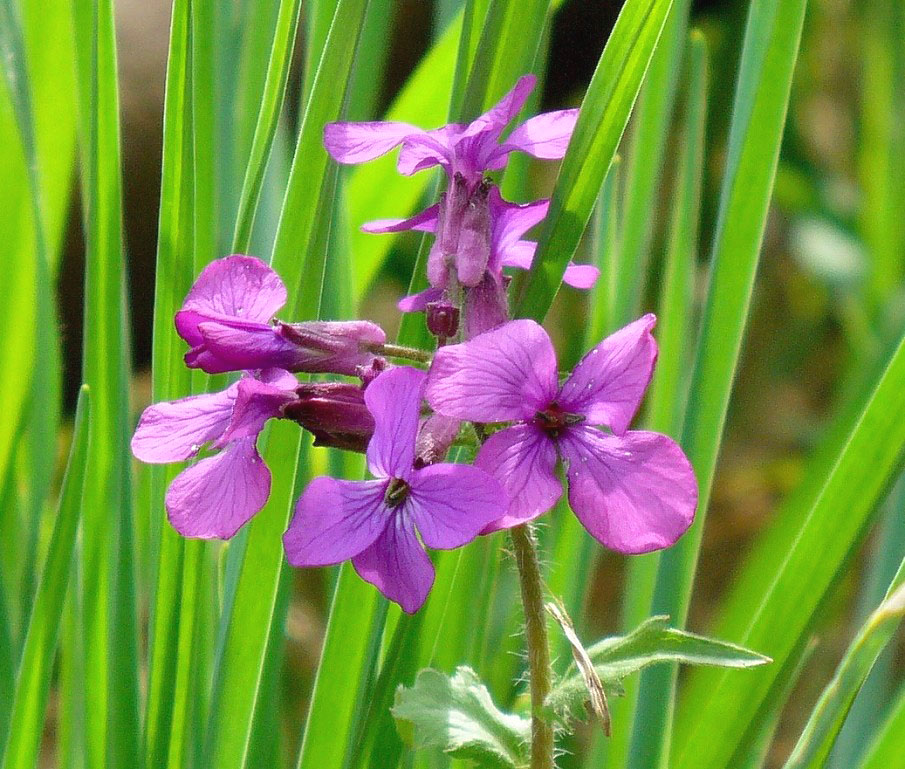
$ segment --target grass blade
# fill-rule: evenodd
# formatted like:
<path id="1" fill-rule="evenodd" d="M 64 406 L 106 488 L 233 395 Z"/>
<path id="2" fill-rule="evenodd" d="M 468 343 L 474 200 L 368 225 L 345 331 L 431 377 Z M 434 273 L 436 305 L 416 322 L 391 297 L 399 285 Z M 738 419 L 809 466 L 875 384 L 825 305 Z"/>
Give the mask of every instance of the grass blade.
<path id="1" fill-rule="evenodd" d="M 905 560 L 903 560 L 883 602 L 870 616 L 848 648 L 831 681 L 824 689 L 794 750 L 785 765 L 785 769 L 819 769 L 825 765 L 842 725 L 857 694 L 882 652 L 892 639 L 905 614 Z"/>
<path id="2" fill-rule="evenodd" d="M 696 522 L 677 545 L 661 555 L 652 608 L 653 613 L 669 614 L 678 625 L 685 621 L 714 471 L 735 370 L 741 346 L 775 174 L 805 10 L 806 0 L 772 0 L 751 3 L 729 138 L 728 159 L 712 253 L 712 276 L 702 324 L 682 442 L 696 472 L 701 493 Z M 643 673 L 636 722 L 645 726 L 633 736 L 629 766 L 637 768 L 655 766 L 666 760 L 669 726 L 672 716 L 675 673 L 674 667 Z M 748 647 L 765 652 L 755 644 Z"/>
<path id="3" fill-rule="evenodd" d="M 905 728 L 905 685 L 900 690 L 898 697 L 890 709 L 884 722 L 873 739 L 862 761 L 859 765 L 859 769 L 902 769 L 905 765 L 905 760 L 901 748 L 902 733 Z"/>
<path id="4" fill-rule="evenodd" d="M 545 316 L 561 283 L 563 272 L 578 246 L 607 172 L 612 162 L 673 0 L 628 0 L 623 7 L 601 57 L 582 104 L 581 111 L 552 195 L 549 212 L 544 222 L 535 259 L 515 311 L 516 317 L 531 317 L 539 321 Z"/>
<path id="5" fill-rule="evenodd" d="M 87 386 L 83 387 L 79 397 L 68 464 L 61 491 L 59 508 L 49 549 L 38 587 L 18 670 L 8 738 L 1 765 L 5 769 L 28 769 L 36 765 L 47 701 L 50 689 L 53 663 L 75 548 L 78 525 L 82 512 L 82 502 L 89 437 L 88 420 L 90 406 Z"/>

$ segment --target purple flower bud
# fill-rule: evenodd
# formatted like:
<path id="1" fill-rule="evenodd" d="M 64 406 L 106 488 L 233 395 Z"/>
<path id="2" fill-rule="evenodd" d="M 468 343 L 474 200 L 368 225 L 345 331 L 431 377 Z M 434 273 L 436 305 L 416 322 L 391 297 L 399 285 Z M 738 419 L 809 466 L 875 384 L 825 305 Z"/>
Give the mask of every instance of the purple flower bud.
<path id="1" fill-rule="evenodd" d="M 487 267 L 491 253 L 491 228 L 489 198 L 490 183 L 482 180 L 473 190 L 469 190 L 466 181 L 460 174 L 456 174 L 442 198 L 437 212 L 436 237 L 429 255 L 427 269 L 429 282 L 436 288 L 446 288 L 449 284 L 450 270 L 454 269 L 455 280 L 464 285 L 472 286 L 478 283 Z"/>
<path id="2" fill-rule="evenodd" d="M 464 315 L 465 333 L 466 341 L 476 336 L 506 323 L 508 319 L 508 304 L 505 279 L 501 276 L 488 271 L 481 282 L 476 286 L 466 290 Z"/>
<path id="3" fill-rule="evenodd" d="M 356 375 L 362 380 L 362 388 L 366 388 L 378 376 L 390 367 L 385 358 L 379 357 L 375 357 L 368 365 L 356 367 Z"/>
<path id="4" fill-rule="evenodd" d="M 460 420 L 448 417 L 438 413 L 434 413 L 421 423 L 416 441 L 415 456 L 415 466 L 422 467 L 443 461 L 458 433 L 461 424 Z"/>
<path id="5" fill-rule="evenodd" d="M 374 430 L 374 419 L 364 403 L 364 389 L 354 384 L 334 382 L 320 382 L 300 385 L 296 390 L 297 399 L 283 407 L 283 416 L 296 422 L 315 436 L 314 445 L 338 448 L 364 453 Z"/>
<path id="6" fill-rule="evenodd" d="M 294 347 L 294 358 L 291 363 L 290 370 L 309 373 L 328 372 L 355 376 L 360 366 L 369 366 L 375 358 L 372 348 L 386 343 L 386 335 L 380 327 L 368 321 L 350 321 L 328 322 L 316 321 L 293 324 L 278 322 L 275 327 L 278 335 Z"/>
<path id="7" fill-rule="evenodd" d="M 426 323 L 431 334 L 439 338 L 444 339 L 455 337 L 458 332 L 460 315 L 459 308 L 444 299 L 440 301 L 428 303 L 426 310 Z"/>

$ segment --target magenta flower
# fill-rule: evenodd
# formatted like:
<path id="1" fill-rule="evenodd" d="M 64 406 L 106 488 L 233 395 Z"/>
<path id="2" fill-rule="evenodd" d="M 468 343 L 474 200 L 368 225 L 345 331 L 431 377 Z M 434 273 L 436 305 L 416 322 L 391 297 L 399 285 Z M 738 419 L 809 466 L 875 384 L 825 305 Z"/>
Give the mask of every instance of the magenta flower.
<path id="1" fill-rule="evenodd" d="M 421 607 L 434 581 L 434 569 L 420 542 L 432 548 L 450 549 L 462 546 L 476 537 L 483 528 L 506 512 L 506 496 L 500 484 L 480 469 L 467 465 L 444 463 L 415 467 L 415 445 L 426 373 L 413 368 L 399 367 L 381 374 L 365 389 L 365 403 L 375 419 L 375 431 L 367 450 L 368 468 L 377 480 L 349 481 L 320 476 L 311 482 L 297 503 L 295 514 L 283 538 L 288 559 L 294 566 L 318 566 L 335 564 L 351 558 L 357 573 L 410 614 Z"/>
<path id="2" fill-rule="evenodd" d="M 517 204 L 504 200 L 496 186 L 490 186 L 488 193 L 489 223 L 489 242 L 484 256 L 475 256 L 473 248 L 465 252 L 439 246 L 441 239 L 439 235 L 429 255 L 428 272 L 431 288 L 399 300 L 399 309 L 404 312 L 423 311 L 429 302 L 438 301 L 447 285 L 447 268 L 444 263 L 444 253 L 456 253 L 457 271 L 459 283 L 469 286 L 478 286 L 487 271 L 501 278 L 503 268 L 530 269 L 538 243 L 522 239 L 524 234 L 544 219 L 549 209 L 549 199 L 543 199 L 524 204 Z M 438 203 L 408 219 L 385 219 L 368 222 L 361 227 L 364 232 L 379 234 L 409 230 L 437 233 L 441 205 Z M 572 263 L 567 267 L 563 279 L 565 283 L 579 289 L 591 289 L 599 275 L 599 271 L 594 265 L 581 265 Z"/>
<path id="3" fill-rule="evenodd" d="M 271 322 L 275 313 L 283 307 L 287 299 L 286 288 L 279 276 L 265 262 L 252 257 L 237 254 L 213 261 L 205 268 L 196 280 L 175 320 L 177 331 L 191 347 L 185 357 L 186 365 L 212 373 L 273 368 L 312 373 L 327 372 L 356 375 L 361 367 L 369 367 L 376 357 L 369 349 L 384 343 L 387 337 L 379 326 L 366 321 L 332 322 L 319 321 L 294 324 Z"/>
<path id="4" fill-rule="evenodd" d="M 629 555 L 670 547 L 692 523 L 697 502 L 697 486 L 692 467 L 679 446 L 664 434 L 627 430 L 652 376 L 658 349 L 651 333 L 656 317 L 647 315 L 611 335 L 585 355 L 562 385 L 558 384 L 556 353 L 547 332 L 533 320 L 516 320 L 464 343 L 441 348 L 435 355 L 425 392 L 428 402 L 438 413 L 483 423 L 512 421 L 516 424 L 492 434 L 479 451 L 475 463 L 499 480 L 511 498 L 507 515 L 491 524 L 486 531 L 509 527 L 531 520 L 551 508 L 563 492 L 555 471 L 558 458 L 566 465 L 570 505 L 586 529 L 606 547 Z"/>
<path id="5" fill-rule="evenodd" d="M 165 500 L 168 517 L 174 528 L 186 537 L 228 539 L 265 505 L 270 491 L 270 473 L 256 449 L 257 438 L 269 418 L 281 417 L 283 408 L 295 399 L 298 382 L 291 373 L 279 369 L 270 369 L 253 376 L 247 375 L 223 391 L 186 397 L 179 400 L 154 404 L 144 410 L 131 442 L 132 453 L 141 461 L 154 464 L 184 461 L 196 456 L 206 444 L 218 452 L 186 468 L 170 483 Z"/>
<path id="6" fill-rule="evenodd" d="M 401 122 L 342 122 L 326 124 L 324 132 L 324 145 L 335 161 L 346 164 L 356 164 L 372 160 L 401 145 L 397 166 L 400 173 L 406 175 L 438 165 L 442 166 L 451 181 L 457 174 L 461 175 L 471 190 L 480 182 L 483 172 L 504 169 L 510 152 L 521 151 L 542 159 L 558 159 L 564 156 L 578 113 L 577 108 L 541 114 L 529 119 L 515 128 L 503 142 L 499 140 L 507 125 L 515 118 L 536 83 L 535 75 L 524 75 L 497 105 L 467 125 L 451 124 L 429 131 Z"/>

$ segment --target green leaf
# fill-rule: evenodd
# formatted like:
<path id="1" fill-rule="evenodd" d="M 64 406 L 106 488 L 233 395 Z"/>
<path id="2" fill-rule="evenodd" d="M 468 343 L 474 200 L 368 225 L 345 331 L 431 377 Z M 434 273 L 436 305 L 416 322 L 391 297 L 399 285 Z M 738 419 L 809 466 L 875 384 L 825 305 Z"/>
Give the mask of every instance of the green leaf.
<path id="1" fill-rule="evenodd" d="M 759 649 L 773 657 L 776 664 L 752 674 L 743 688 L 721 675 L 695 687 L 695 699 L 683 702 L 682 718 L 677 722 L 676 760 L 673 765 L 679 769 L 715 769 L 729 766 L 766 713 L 779 704 L 776 697 L 784 682 L 783 671 L 790 666 L 809 635 L 819 611 L 875 517 L 890 482 L 901 465 L 905 439 L 905 404 L 901 396 L 905 383 L 905 343 L 903 339 L 868 402 L 858 422 L 838 456 L 822 487 L 814 491 L 809 514 L 762 595 L 750 595 L 748 626 L 739 642 Z M 735 714 L 731 720 L 723 716 L 728 712 Z"/>
<path id="2" fill-rule="evenodd" d="M 549 212 L 544 222 L 536 256 L 514 314 L 518 317 L 531 317 L 539 321 L 545 316 L 560 285 L 565 268 L 577 249 L 605 177 L 614 157 L 671 4 L 673 0 L 627 0 L 620 13 L 584 98 L 578 119 L 552 195 Z"/>
<path id="3" fill-rule="evenodd" d="M 668 626 L 669 617 L 657 616 L 648 619 L 628 635 L 606 638 L 587 648 L 587 653 L 608 694 L 622 694 L 621 679 L 656 663 L 676 663 L 731 668 L 747 668 L 770 663 L 770 658 L 735 644 L 709 638 Z M 564 678 L 557 683 L 547 700 L 547 707 L 567 722 L 577 718 L 587 697 L 584 680 L 572 664 Z"/>
<path id="4" fill-rule="evenodd" d="M 83 386 L 79 396 L 68 463 L 61 490 L 59 508 L 49 549 L 41 575 L 18 669 L 8 738 L 1 765 L 3 769 L 29 769 L 35 766 L 40 745 L 64 601 L 69 583 L 79 521 L 82 513 L 82 499 L 89 439 L 88 418 L 90 407 L 88 388 Z"/>
<path id="5" fill-rule="evenodd" d="M 864 624 L 842 658 L 831 681 L 824 689 L 791 755 L 785 765 L 785 769 L 821 769 L 825 764 L 856 695 L 882 652 L 892 639 L 905 614 L 905 560 L 903 560 L 884 600 Z"/>
<path id="6" fill-rule="evenodd" d="M 902 750 L 902 735 L 905 731 L 905 685 L 901 685 L 897 698 L 889 709 L 888 715 L 872 740 L 858 769 L 903 769 L 905 765 L 905 757 Z"/>
<path id="7" fill-rule="evenodd" d="M 480 766 L 498 769 L 520 769 L 527 766 L 529 758 L 530 720 L 521 716 L 501 712 L 494 704 L 486 688 L 472 669 L 462 666 L 451 677 L 432 669 L 421 670 L 411 688 L 399 687 L 392 711 L 402 733 L 415 749 L 436 748 L 454 757 L 473 760 Z"/>

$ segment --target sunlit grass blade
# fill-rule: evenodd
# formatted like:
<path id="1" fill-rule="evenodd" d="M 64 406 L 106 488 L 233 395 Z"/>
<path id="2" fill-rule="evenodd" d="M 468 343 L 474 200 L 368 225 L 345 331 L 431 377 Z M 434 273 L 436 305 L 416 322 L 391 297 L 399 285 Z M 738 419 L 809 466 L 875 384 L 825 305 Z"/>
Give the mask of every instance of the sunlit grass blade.
<path id="1" fill-rule="evenodd" d="M 536 256 L 515 311 L 516 316 L 543 320 L 561 283 L 563 271 L 578 247 L 606 174 L 612 162 L 673 0 L 628 0 L 621 10 L 582 103 L 581 111 L 552 195 L 549 212 L 543 224 Z"/>
<path id="2" fill-rule="evenodd" d="M 781 143 L 806 4 L 805 0 L 773 0 L 750 5 L 728 144 L 728 155 L 711 258 L 711 278 L 692 378 L 688 409 L 681 441 L 695 469 L 700 491 L 696 522 L 678 544 L 661 555 L 651 612 L 669 614 L 679 626 L 685 621 L 709 497 L 736 365 L 741 347 Z M 636 722 L 645 726 L 633 735 L 629 765 L 635 769 L 658 765 L 667 758 L 676 670 L 668 668 L 643 673 Z M 749 647 L 769 654 L 755 644 Z"/>
<path id="3" fill-rule="evenodd" d="M 884 600 L 863 625 L 845 653 L 832 679 L 824 689 L 791 755 L 785 765 L 785 769 L 820 769 L 824 766 L 854 699 L 883 650 L 892 639 L 905 614 L 905 562 L 903 560 Z"/>
<path id="4" fill-rule="evenodd" d="M 278 15 L 257 122 L 255 128 L 237 213 L 232 251 L 246 253 L 249 247 L 260 193 L 284 101 L 294 42 L 296 37 L 302 0 L 281 0 Z"/>
<path id="5" fill-rule="evenodd" d="M 59 508 L 49 549 L 39 583 L 17 673 L 15 693 L 11 701 L 11 721 L 1 766 L 5 769 L 29 769 L 35 765 L 40 743 L 64 602 L 70 580 L 70 573 L 74 555 L 78 525 L 82 512 L 82 500 L 89 435 L 88 423 L 89 397 L 87 387 L 82 387 L 76 412 L 73 437 L 66 474 L 61 490 Z"/>
<path id="6" fill-rule="evenodd" d="M 905 381 L 905 342 L 896 351 L 821 490 L 815 496 L 807 519 L 773 576 L 740 642 L 774 658 L 774 664 L 749 675 L 743 688 L 719 675 L 694 701 L 682 703 L 689 716 L 677 734 L 673 765 L 679 769 L 715 769 L 729 766 L 765 716 L 780 703 L 775 700 L 785 681 L 785 670 L 794 665 L 796 652 L 801 649 L 820 609 L 835 582 L 874 519 L 884 493 L 900 465 L 905 447 L 905 406 L 900 395 Z M 721 716 L 732 711 L 732 720 Z"/>
<path id="7" fill-rule="evenodd" d="M 136 613 L 132 553 L 132 526 L 128 398 L 129 364 L 124 285 L 118 82 L 112 1 L 108 0 L 80 0 L 74 4 L 80 102 L 83 108 L 81 134 L 86 246 L 83 377 L 91 389 L 93 406 L 90 417 L 91 443 L 87 462 L 82 542 L 87 764 L 93 769 L 109 765 L 138 765 L 138 679 Z"/>
<path id="8" fill-rule="evenodd" d="M 281 633 L 284 617 L 277 612 L 280 584 L 285 578 L 281 536 L 287 524 L 289 510 L 306 475 L 298 465 L 301 438 L 295 425 L 274 424 L 265 439 L 264 459 L 274 476 L 270 500 L 248 528 L 246 547 L 239 554 L 237 579 L 225 604 L 217 659 L 215 664 L 210 716 L 206 739 L 205 762 L 224 769 L 246 765 L 256 707 L 262 686 L 264 658 L 273 633 Z M 289 300 L 284 312 L 294 319 L 309 319 L 318 316 L 327 244 L 328 222 L 325 217 L 333 206 L 335 167 L 328 172 L 327 155 L 321 144 L 323 125 L 340 117 L 366 7 L 366 0 L 342 0 L 338 3 L 301 124 L 270 263 L 289 287 Z"/>
<path id="9" fill-rule="evenodd" d="M 650 213 L 657 208 L 657 195 L 670 124 L 688 27 L 690 0 L 674 0 L 644 82 L 634 115 L 630 150 L 626 158 L 624 215 L 619 252 L 620 266 L 615 294 L 614 327 L 618 328 L 630 322 L 638 312 L 645 281 L 648 252 L 656 219 Z"/>
<path id="10" fill-rule="evenodd" d="M 858 769 L 902 769 L 905 765 L 905 759 L 901 747 L 902 734 L 905 729 L 905 684 L 900 689 L 897 698 L 889 710 L 886 718 L 867 748 L 864 758 L 858 766 Z"/>

